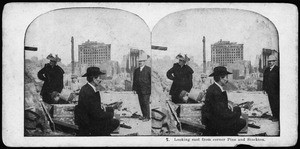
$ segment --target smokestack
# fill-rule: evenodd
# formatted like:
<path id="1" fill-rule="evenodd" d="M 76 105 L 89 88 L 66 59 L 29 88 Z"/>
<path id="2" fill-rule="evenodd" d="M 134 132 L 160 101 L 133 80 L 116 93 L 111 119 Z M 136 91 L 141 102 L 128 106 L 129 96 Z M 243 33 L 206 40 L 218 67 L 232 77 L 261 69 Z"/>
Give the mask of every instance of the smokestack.
<path id="1" fill-rule="evenodd" d="M 203 41 L 202 39 L 203 45 L 203 73 L 206 73 L 206 58 L 205 54 L 206 56 L 205 51 L 205 36 L 203 36 Z"/>
<path id="2" fill-rule="evenodd" d="M 74 63 L 74 39 L 72 35 L 71 40 L 71 57 L 72 61 L 71 59 L 72 70 L 72 74 L 74 74 L 74 66 L 75 68 Z"/>

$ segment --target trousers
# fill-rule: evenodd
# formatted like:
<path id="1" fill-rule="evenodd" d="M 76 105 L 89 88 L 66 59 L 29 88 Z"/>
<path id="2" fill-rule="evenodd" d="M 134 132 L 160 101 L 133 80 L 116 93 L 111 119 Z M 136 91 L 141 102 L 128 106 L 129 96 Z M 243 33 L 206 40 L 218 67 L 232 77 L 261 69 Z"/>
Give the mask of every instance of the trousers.
<path id="1" fill-rule="evenodd" d="M 279 103 L 280 103 L 279 100 L 279 94 L 274 94 L 268 93 L 268 97 L 270 106 L 272 113 L 273 117 L 278 119 L 279 121 L 279 108 L 280 110 Z"/>
<path id="2" fill-rule="evenodd" d="M 138 93 L 138 97 L 140 105 L 140 106 L 143 116 L 144 117 L 148 119 L 150 119 L 150 94 L 144 94 Z"/>

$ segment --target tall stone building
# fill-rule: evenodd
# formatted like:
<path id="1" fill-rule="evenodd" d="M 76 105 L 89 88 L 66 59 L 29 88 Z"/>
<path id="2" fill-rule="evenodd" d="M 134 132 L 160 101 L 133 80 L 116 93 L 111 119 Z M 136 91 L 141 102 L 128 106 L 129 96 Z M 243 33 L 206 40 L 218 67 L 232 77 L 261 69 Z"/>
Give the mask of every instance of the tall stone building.
<path id="1" fill-rule="evenodd" d="M 243 44 L 237 44 L 236 42 L 224 41 L 221 40 L 211 45 L 211 61 L 215 63 L 219 63 L 220 65 L 225 66 L 229 63 L 234 63 L 234 62 L 239 60 L 243 60 Z"/>
<path id="2" fill-rule="evenodd" d="M 111 44 L 98 43 L 97 41 L 92 41 L 88 40 L 80 45 L 78 45 L 78 60 L 80 73 L 86 70 L 81 70 L 84 68 L 86 68 L 92 66 L 97 66 L 100 64 L 108 61 L 111 60 Z"/>

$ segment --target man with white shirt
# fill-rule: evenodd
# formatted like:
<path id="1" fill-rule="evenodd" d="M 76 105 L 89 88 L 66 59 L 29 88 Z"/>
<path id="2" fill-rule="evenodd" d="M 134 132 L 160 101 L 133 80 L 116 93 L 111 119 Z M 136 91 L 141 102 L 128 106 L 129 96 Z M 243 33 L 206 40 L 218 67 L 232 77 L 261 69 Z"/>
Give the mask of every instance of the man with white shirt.
<path id="1" fill-rule="evenodd" d="M 79 126 L 79 131 L 77 135 L 82 136 L 110 136 L 110 133 L 114 131 L 118 127 L 120 123 L 118 119 L 113 119 L 114 115 L 114 110 L 110 107 L 105 107 L 101 102 L 100 92 L 96 90 L 96 87 L 99 86 L 102 80 L 99 76 L 106 73 L 101 72 L 98 67 L 87 67 L 87 73 L 81 77 L 87 77 L 88 83 L 84 85 L 81 89 L 79 93 L 78 105 L 76 105 L 75 110 L 75 123 Z"/>
<path id="2" fill-rule="evenodd" d="M 275 65 L 277 60 L 276 57 L 274 55 L 270 55 L 268 60 L 269 64 L 269 67 L 266 68 L 264 72 L 263 79 L 263 89 L 268 95 L 270 106 L 272 112 L 272 116 L 271 120 L 275 122 L 279 120 L 279 80 L 279 67 Z"/>
<path id="3" fill-rule="evenodd" d="M 205 135 L 229 136 L 234 136 L 238 134 L 238 132 L 244 128 L 246 124 L 245 120 L 240 118 L 241 114 L 241 110 L 240 107 L 236 106 L 232 108 L 228 103 L 228 97 L 226 91 L 222 88 L 228 81 L 228 74 L 233 74 L 229 72 L 224 66 L 219 66 L 214 68 L 214 72 L 208 76 L 210 77 L 214 76 L 214 83 L 208 87 L 203 107 L 202 108 L 202 122 L 206 127 L 204 134 Z"/>
<path id="4" fill-rule="evenodd" d="M 151 86 L 151 68 L 145 65 L 145 63 L 147 59 L 145 55 L 143 55 L 139 58 L 138 63 L 139 61 L 139 67 L 135 69 L 133 76 L 133 83 L 132 90 L 139 95 L 138 96 L 138 97 L 143 117 L 139 118 L 141 119 L 139 120 L 148 121 L 150 120 L 150 104 Z"/>

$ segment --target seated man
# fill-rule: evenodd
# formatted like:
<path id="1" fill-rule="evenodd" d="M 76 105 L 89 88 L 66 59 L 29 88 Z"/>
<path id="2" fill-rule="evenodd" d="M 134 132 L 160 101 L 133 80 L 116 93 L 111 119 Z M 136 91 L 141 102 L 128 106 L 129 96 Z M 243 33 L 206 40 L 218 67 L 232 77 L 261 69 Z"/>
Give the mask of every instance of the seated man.
<path id="1" fill-rule="evenodd" d="M 81 89 L 79 93 L 78 105 L 75 106 L 75 123 L 78 125 L 79 129 L 78 135 L 83 136 L 110 136 L 110 133 L 114 131 L 118 127 L 120 123 L 118 119 L 113 119 L 114 113 L 113 108 L 106 108 L 101 102 L 100 92 L 96 90 L 96 87 L 99 86 L 102 80 L 99 76 L 106 73 L 101 72 L 98 67 L 89 67 L 86 74 L 82 76 L 87 78 L 88 83 L 84 85 Z"/>
<path id="2" fill-rule="evenodd" d="M 206 127 L 206 131 L 203 135 L 207 135 L 230 136 L 234 136 L 238 134 L 238 132 L 244 128 L 246 124 L 245 120 L 240 118 L 241 114 L 241 108 L 235 105 L 232 109 L 228 104 L 228 99 L 226 91 L 223 90 L 223 86 L 228 82 L 228 75 L 233 73 L 228 72 L 226 68 L 222 66 L 214 67 L 214 72 L 208 76 L 213 76 L 215 81 L 207 90 L 206 97 L 204 106 L 202 108 L 202 122 Z"/>

